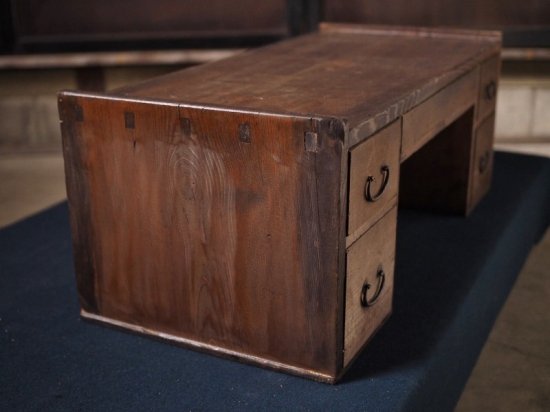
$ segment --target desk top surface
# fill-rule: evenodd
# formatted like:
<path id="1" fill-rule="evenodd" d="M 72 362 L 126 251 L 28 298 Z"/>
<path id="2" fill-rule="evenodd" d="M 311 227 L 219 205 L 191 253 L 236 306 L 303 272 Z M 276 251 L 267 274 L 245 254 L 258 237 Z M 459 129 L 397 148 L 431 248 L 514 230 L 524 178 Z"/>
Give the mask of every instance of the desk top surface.
<path id="1" fill-rule="evenodd" d="M 500 48 L 500 34 L 493 32 L 442 29 L 394 28 L 371 26 L 325 24 L 318 32 L 243 53 L 227 59 L 179 71 L 141 83 L 116 90 L 108 94 L 113 97 L 231 108 L 237 110 L 308 116 L 335 117 L 346 120 L 350 128 L 366 119 L 386 113 L 388 118 L 404 113 L 469 70 L 481 61 L 498 52 Z"/>

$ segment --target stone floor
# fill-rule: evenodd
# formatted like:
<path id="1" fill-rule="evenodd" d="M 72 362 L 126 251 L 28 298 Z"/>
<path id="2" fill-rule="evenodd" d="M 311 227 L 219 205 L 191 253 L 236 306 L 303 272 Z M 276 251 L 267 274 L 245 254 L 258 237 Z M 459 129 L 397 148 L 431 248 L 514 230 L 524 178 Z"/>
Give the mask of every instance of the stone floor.
<path id="1" fill-rule="evenodd" d="M 66 198 L 62 155 L 58 152 L 47 152 L 45 153 L 16 153 L 0 155 L 0 227 L 7 225 L 61 201 Z"/>
<path id="2" fill-rule="evenodd" d="M 513 411 L 536 412 L 550 411 L 550 230 L 533 250 L 520 275 L 505 305 L 502 310 L 462 395 L 456 410 L 458 412 L 483 411 Z"/>
<path id="3" fill-rule="evenodd" d="M 486 344 L 457 407 L 457 412 L 482 411 L 550 411 L 550 405 L 550 279 L 550 230 L 544 238 L 533 250 Z M 57 152 L 41 153 L 16 153 L 0 155 L 0 227 L 10 224 L 65 199 L 65 193 L 62 156 Z"/>

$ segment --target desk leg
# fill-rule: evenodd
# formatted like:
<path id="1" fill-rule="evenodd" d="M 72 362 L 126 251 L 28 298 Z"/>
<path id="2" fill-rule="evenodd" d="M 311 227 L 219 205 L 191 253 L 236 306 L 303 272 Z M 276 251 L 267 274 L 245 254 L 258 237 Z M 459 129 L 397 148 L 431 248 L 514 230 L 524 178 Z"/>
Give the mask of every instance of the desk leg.
<path id="1" fill-rule="evenodd" d="M 472 175 L 474 167 L 473 155 L 475 143 L 474 124 L 474 109 L 472 108 L 443 130 L 401 165 L 399 197 L 399 203 L 401 207 L 428 210 L 434 212 L 452 213 L 466 215 L 474 207 L 470 199 L 474 200 L 470 193 L 472 189 Z"/>

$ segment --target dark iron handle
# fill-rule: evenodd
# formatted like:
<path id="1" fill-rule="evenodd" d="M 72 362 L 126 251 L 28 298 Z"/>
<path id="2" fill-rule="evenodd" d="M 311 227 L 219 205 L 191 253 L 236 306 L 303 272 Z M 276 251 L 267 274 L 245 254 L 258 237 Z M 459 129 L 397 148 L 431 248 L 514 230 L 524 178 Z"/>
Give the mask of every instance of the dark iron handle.
<path id="1" fill-rule="evenodd" d="M 490 154 L 489 150 L 486 150 L 480 158 L 479 160 L 478 169 L 480 173 L 481 174 L 482 174 L 487 170 L 489 163 L 490 158 Z"/>
<path id="2" fill-rule="evenodd" d="M 374 305 L 380 296 L 384 286 L 385 280 L 385 275 L 384 271 L 381 266 L 377 272 L 378 285 L 376 290 L 372 298 L 369 301 L 367 297 L 367 292 L 372 286 L 367 282 L 364 283 L 362 288 L 361 295 L 361 306 L 365 307 L 369 307 Z"/>
<path id="3" fill-rule="evenodd" d="M 493 80 L 486 85 L 485 90 L 485 98 L 488 100 L 492 100 L 496 95 L 496 82 Z"/>
<path id="4" fill-rule="evenodd" d="M 376 179 L 372 176 L 368 176 L 365 187 L 365 196 L 367 201 L 373 202 L 379 199 L 383 193 L 388 183 L 390 175 L 390 171 L 389 166 L 383 165 L 380 170 L 383 177 L 382 183 L 377 193 L 373 195 L 371 192 L 371 188 L 372 184 Z"/>

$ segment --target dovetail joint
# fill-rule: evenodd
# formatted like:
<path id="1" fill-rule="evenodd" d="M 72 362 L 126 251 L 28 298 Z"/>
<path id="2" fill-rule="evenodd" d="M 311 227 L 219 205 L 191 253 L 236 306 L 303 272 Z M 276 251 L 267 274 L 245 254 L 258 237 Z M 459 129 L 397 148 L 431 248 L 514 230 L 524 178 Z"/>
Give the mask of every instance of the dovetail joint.
<path id="1" fill-rule="evenodd" d="M 75 105 L 74 109 L 75 113 L 75 120 L 79 122 L 82 122 L 84 119 L 83 111 L 82 106 L 78 105 Z"/>
<path id="2" fill-rule="evenodd" d="M 185 137 L 190 137 L 191 133 L 191 122 L 189 118 L 180 118 L 180 125 L 182 133 Z"/>
<path id="3" fill-rule="evenodd" d="M 305 133 L 304 140 L 305 149 L 307 152 L 311 152 L 318 153 L 320 148 L 319 145 L 319 139 L 318 134 L 314 132 L 309 131 Z"/>
<path id="4" fill-rule="evenodd" d="M 124 115 L 125 123 L 125 127 L 128 129 L 134 129 L 135 127 L 135 114 L 132 112 L 125 112 Z"/>
<path id="5" fill-rule="evenodd" d="M 251 134 L 250 127 L 248 123 L 244 123 L 239 125 L 239 140 L 246 143 L 250 143 L 251 141 Z"/>

